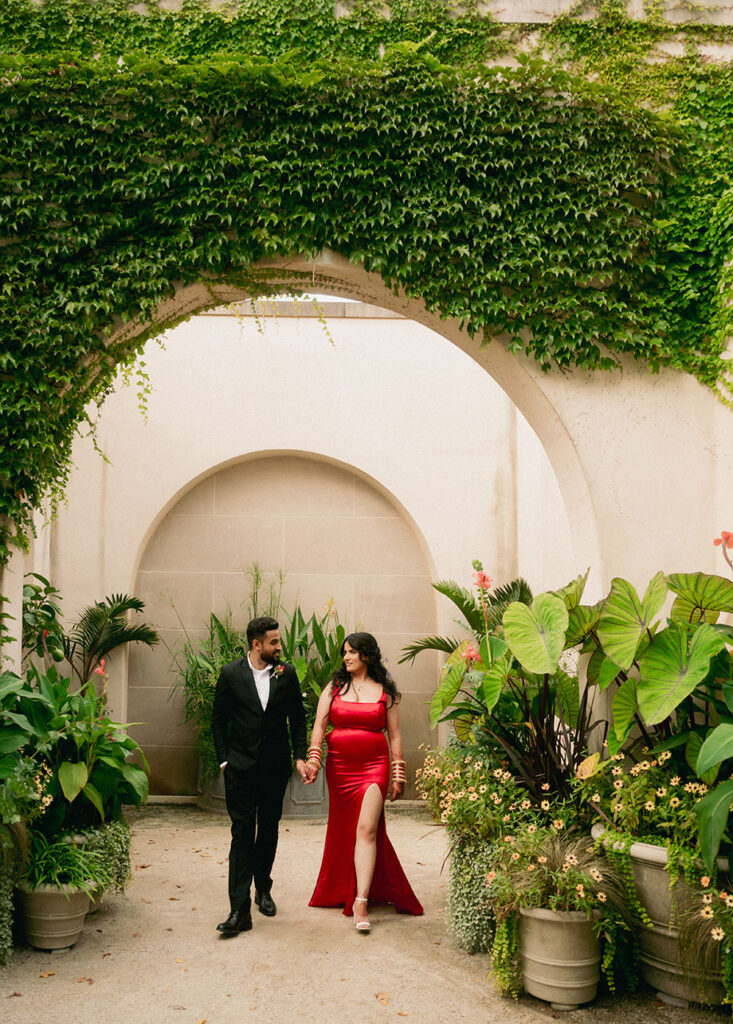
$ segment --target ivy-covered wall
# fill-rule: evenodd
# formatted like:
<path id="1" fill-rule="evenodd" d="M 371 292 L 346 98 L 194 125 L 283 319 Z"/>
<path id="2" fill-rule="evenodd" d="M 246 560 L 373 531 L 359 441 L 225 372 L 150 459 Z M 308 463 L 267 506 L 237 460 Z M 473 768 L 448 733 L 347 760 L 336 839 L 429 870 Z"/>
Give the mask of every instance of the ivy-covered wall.
<path id="1" fill-rule="evenodd" d="M 722 357 L 731 314 L 725 301 L 733 224 L 733 70 L 704 60 L 696 50 L 705 30 L 668 27 L 655 17 L 633 24 L 615 2 L 604 6 L 594 22 L 567 14 L 542 29 L 509 27 L 443 0 L 356 0 L 337 18 L 326 0 L 243 0 L 231 11 L 185 0 L 179 13 L 149 7 L 144 14 L 127 0 L 6 0 L 0 9 L 0 520 L 14 524 L 17 540 L 29 529 L 33 511 L 54 487 L 64 486 L 72 438 L 90 401 L 103 401 L 119 363 L 129 363 L 149 333 L 157 332 L 156 310 L 179 287 L 201 280 L 228 281 L 257 292 L 267 288 L 254 265 L 263 257 L 314 254 L 328 247 L 380 274 L 390 288 L 421 298 L 429 310 L 458 319 L 478 344 L 497 337 L 548 371 L 613 368 L 622 353 L 692 374 L 727 399 L 727 377 Z M 648 56 L 664 34 L 685 33 L 687 56 L 651 65 Z M 130 341 L 110 347 L 105 343 L 122 321 L 154 323 Z M 0 561 L 6 559 L 14 527 L 0 531 Z M 490 64 L 517 56 L 514 68 Z"/>

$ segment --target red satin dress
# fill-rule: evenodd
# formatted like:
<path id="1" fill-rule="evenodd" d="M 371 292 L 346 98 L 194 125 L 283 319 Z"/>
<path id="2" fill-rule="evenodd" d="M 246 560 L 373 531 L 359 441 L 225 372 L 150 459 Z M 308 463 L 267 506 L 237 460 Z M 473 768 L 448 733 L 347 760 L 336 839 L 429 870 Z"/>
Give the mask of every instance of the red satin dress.
<path id="1" fill-rule="evenodd" d="M 329 814 L 323 859 L 310 906 L 323 907 L 343 906 L 345 916 L 352 916 L 356 890 L 354 859 L 356 829 L 365 793 L 369 786 L 376 782 L 385 800 L 388 793 L 390 773 L 389 749 L 384 731 L 386 726 L 386 696 L 384 692 L 377 702 L 343 701 L 338 693 L 331 704 L 330 719 L 333 728 L 327 739 L 326 776 L 329 794 Z M 408 881 L 386 833 L 384 810 L 378 822 L 375 869 L 369 893 L 369 902 L 393 904 L 399 912 L 421 916 L 423 909 Z"/>

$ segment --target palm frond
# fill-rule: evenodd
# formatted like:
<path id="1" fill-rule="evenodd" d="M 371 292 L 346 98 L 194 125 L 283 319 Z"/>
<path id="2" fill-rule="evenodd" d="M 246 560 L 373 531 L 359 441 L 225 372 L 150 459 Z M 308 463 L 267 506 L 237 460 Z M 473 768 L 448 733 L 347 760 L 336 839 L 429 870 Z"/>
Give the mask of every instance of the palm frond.
<path id="1" fill-rule="evenodd" d="M 398 663 L 412 662 L 417 655 L 423 651 L 439 651 L 450 655 L 463 641 L 454 638 L 438 636 L 430 636 L 419 640 L 402 648 L 403 654 Z"/>
<path id="2" fill-rule="evenodd" d="M 471 591 L 459 585 L 455 580 L 441 580 L 433 583 L 432 587 L 437 591 L 447 597 L 453 602 L 465 618 L 469 628 L 474 634 L 481 634 L 485 631 L 482 612 L 476 598 Z"/>

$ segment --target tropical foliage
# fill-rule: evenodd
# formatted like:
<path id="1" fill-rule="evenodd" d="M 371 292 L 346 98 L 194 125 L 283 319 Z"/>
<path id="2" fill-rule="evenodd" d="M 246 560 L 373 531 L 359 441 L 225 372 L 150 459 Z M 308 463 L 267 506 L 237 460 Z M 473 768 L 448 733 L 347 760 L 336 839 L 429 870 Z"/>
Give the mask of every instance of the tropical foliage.
<path id="1" fill-rule="evenodd" d="M 60 593 L 40 574 L 30 573 L 24 586 L 23 607 L 23 650 L 26 661 L 32 654 L 44 660 L 48 668 L 52 662 L 66 661 L 79 684 L 86 683 L 112 651 L 126 644 L 142 643 L 152 648 L 160 641 L 155 629 L 147 623 L 129 622 L 129 612 L 143 612 L 144 602 L 137 597 L 119 594 L 108 596 L 84 609 L 67 631 L 61 623 Z"/>

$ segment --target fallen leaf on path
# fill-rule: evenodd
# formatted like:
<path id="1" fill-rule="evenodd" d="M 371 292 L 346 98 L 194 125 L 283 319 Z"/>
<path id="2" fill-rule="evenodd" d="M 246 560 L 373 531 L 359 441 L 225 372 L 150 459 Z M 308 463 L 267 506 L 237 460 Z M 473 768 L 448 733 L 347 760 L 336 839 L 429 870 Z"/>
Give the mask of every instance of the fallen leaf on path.
<path id="1" fill-rule="evenodd" d="M 13 992 L 9 994 L 9 997 L 18 997 L 22 996 L 22 993 L 20 992 Z"/>
<path id="2" fill-rule="evenodd" d="M 85 977 L 81 977 L 76 979 L 77 983 L 81 983 L 85 982 L 89 984 L 93 984 L 93 979 Z"/>
<path id="3" fill-rule="evenodd" d="M 47 978 L 55 975 L 55 972 L 51 971 L 47 972 L 45 972 L 41 973 L 40 977 L 43 978 Z"/>
<path id="4" fill-rule="evenodd" d="M 207 1022 L 205 1018 L 197 1022 L 197 1024 L 207 1024 Z"/>
<path id="5" fill-rule="evenodd" d="M 105 952 L 102 954 L 102 958 L 108 957 L 111 956 L 111 952 Z"/>
<path id="6" fill-rule="evenodd" d="M 135 865 L 135 870 L 140 870 L 145 869 L 151 866 L 152 865 L 148 863 L 145 863 L 141 864 Z"/>
<path id="7" fill-rule="evenodd" d="M 169 897 L 169 901 L 180 901 L 178 897 Z"/>
<path id="8" fill-rule="evenodd" d="M 174 961 L 177 963 L 183 963 L 183 959 L 178 958 Z"/>
<path id="9" fill-rule="evenodd" d="M 132 933 L 132 937 L 140 937 L 140 934 L 142 933 Z"/>
<path id="10" fill-rule="evenodd" d="M 377 993 L 375 997 L 382 1005 L 388 1005 L 390 1001 L 390 995 L 386 993 Z"/>
<path id="11" fill-rule="evenodd" d="M 171 927 L 167 927 L 166 930 L 170 932 L 174 931 L 173 930 L 173 928 Z"/>
<path id="12" fill-rule="evenodd" d="M 148 904 L 150 904 L 152 901 L 150 899 L 143 897 L 141 898 L 141 902 Z"/>
<path id="13" fill-rule="evenodd" d="M 196 908 L 195 906 L 191 908 L 192 911 L 196 911 L 197 910 L 197 906 Z"/>
<path id="14" fill-rule="evenodd" d="M 415 863 L 421 866 L 425 866 L 423 862 L 418 861 Z"/>
<path id="15" fill-rule="evenodd" d="M 408 1016 L 408 1013 L 404 1011 L 398 1011 L 397 1014 L 398 1016 L 402 1016 L 403 1017 Z"/>

